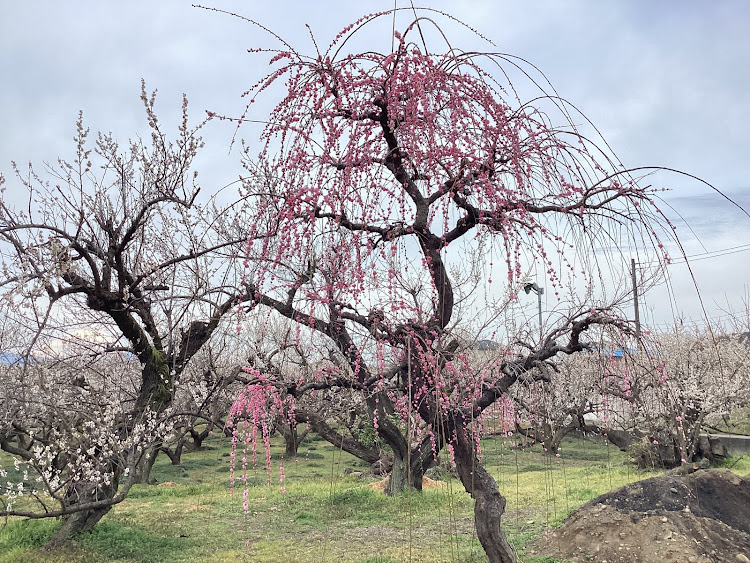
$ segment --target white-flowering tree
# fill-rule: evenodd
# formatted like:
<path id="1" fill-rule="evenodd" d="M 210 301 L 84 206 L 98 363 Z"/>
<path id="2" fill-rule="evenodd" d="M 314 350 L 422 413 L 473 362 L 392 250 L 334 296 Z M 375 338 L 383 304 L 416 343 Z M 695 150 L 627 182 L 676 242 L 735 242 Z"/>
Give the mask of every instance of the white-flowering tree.
<path id="1" fill-rule="evenodd" d="M 552 385 L 545 385 L 546 394 L 541 391 L 528 398 L 529 391 L 523 390 L 523 404 L 532 406 L 528 411 L 533 419 L 550 421 L 550 429 L 573 425 L 584 431 L 603 435 L 624 451 L 631 450 L 640 466 L 664 465 L 669 467 L 692 461 L 700 457 L 714 455 L 710 441 L 701 435 L 706 426 L 730 414 L 732 410 L 750 404 L 750 348 L 742 335 L 728 333 L 717 327 L 700 330 L 687 328 L 681 325 L 670 332 L 650 334 L 633 349 L 608 343 L 594 353 L 565 358 L 558 365 L 560 372 Z M 574 404 L 587 405 L 582 414 L 592 414 L 591 418 L 580 416 L 577 421 L 572 417 Z"/>
<path id="2" fill-rule="evenodd" d="M 41 510 L 2 508 L 0 515 L 63 516 L 63 525 L 52 541 L 62 541 L 94 525 L 129 488 L 142 452 L 171 430 L 166 420 L 185 367 L 247 295 L 241 292 L 235 257 L 247 238 L 246 222 L 233 207 L 220 207 L 212 197 L 201 200 L 192 161 L 203 142 L 188 124 L 186 99 L 176 138 L 170 141 L 155 113 L 155 94 L 149 95 L 141 91 L 151 136 L 121 145 L 112 134 L 100 134 L 92 142 L 81 118 L 77 124 L 74 159 L 39 169 L 15 167 L 16 177 L 0 200 L 1 302 L 5 315 L 13 316 L 28 334 L 17 353 L 23 359 L 5 375 L 18 383 L 18 393 L 4 399 L 11 410 L 0 444 L 19 457 L 24 450 L 37 458 L 25 460 L 43 471 L 43 491 L 23 490 L 36 496 Z M 38 373 L 40 389 L 47 386 L 46 378 L 73 378 L 64 393 L 50 392 L 38 406 L 50 407 L 46 442 L 41 442 L 32 412 L 38 389 L 29 386 L 31 373 Z M 80 470 L 71 456 L 69 436 L 76 432 L 86 453 L 84 430 L 98 441 L 90 457 L 99 461 Z M 83 361 L 102 374 L 101 384 L 88 381 L 88 370 L 73 376 L 72 367 Z M 68 345 L 74 342 L 88 349 L 72 363 L 57 360 L 72 355 Z M 86 404 L 88 389 L 97 390 L 89 412 L 76 414 L 75 405 Z M 119 363 L 129 371 L 113 384 L 111 366 Z M 41 467 L 38 455 L 46 456 L 52 465 Z M 113 443 L 126 444 L 126 450 L 110 450 Z"/>
<path id="3" fill-rule="evenodd" d="M 543 379 L 524 381 L 513 387 L 510 393 L 515 411 L 515 431 L 543 445 L 545 451 L 551 454 L 557 454 L 563 439 L 572 431 L 578 429 L 585 429 L 587 416 L 600 410 L 601 400 L 600 390 L 603 370 L 596 351 L 589 352 L 566 357 L 556 362 L 551 362 L 543 368 L 551 372 Z"/>
<path id="4" fill-rule="evenodd" d="M 5 480 L 0 491 L 3 513 L 31 518 L 53 516 L 80 516 L 105 513 L 109 506 L 124 499 L 133 483 L 137 467 L 142 463 L 150 450 L 170 430 L 171 420 L 147 406 L 134 421 L 131 410 L 137 398 L 141 366 L 132 354 L 121 352 L 103 353 L 98 344 L 91 342 L 89 334 L 77 342 L 75 333 L 68 334 L 65 340 L 56 339 L 43 345 L 46 334 L 17 324 L 17 333 L 36 340 L 34 346 L 12 347 L 4 346 L 7 362 L 0 368 L 1 392 L 0 448 L 13 456 L 13 467 L 0 468 Z M 37 355 L 27 354 L 30 347 Z"/>
<path id="5" fill-rule="evenodd" d="M 673 331 L 653 335 L 647 343 L 648 348 L 647 357 L 631 366 L 627 374 L 627 381 L 620 372 L 620 396 L 633 401 L 635 406 L 632 412 L 637 415 L 640 425 L 650 432 L 652 446 L 658 446 L 656 460 L 670 465 L 689 462 L 702 455 L 711 455 L 711 451 L 700 437 L 707 423 L 731 413 L 733 409 L 750 405 L 750 347 L 739 335 L 727 333 L 718 328 L 692 329 L 680 326 Z"/>

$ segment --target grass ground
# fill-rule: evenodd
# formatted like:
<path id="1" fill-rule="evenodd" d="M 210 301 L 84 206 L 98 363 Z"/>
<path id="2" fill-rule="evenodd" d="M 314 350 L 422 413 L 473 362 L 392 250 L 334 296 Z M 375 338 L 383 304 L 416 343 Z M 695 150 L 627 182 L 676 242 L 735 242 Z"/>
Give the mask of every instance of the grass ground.
<path id="1" fill-rule="evenodd" d="M 425 562 L 482 562 L 487 560 L 473 532 L 472 501 L 457 481 L 446 475 L 446 486 L 388 498 L 344 470 L 365 470 L 363 463 L 316 438 L 302 444 L 298 460 L 281 460 L 282 444 L 273 442 L 273 466 L 269 477 L 263 465 L 248 473 L 248 514 L 243 513 L 243 485 L 229 495 L 229 443 L 221 437 L 210 439 L 205 450 L 184 455 L 182 466 L 171 466 L 167 457 L 158 458 L 152 474 L 161 485 L 135 486 L 127 500 L 114 508 L 91 533 L 86 534 L 63 550 L 48 552 L 39 549 L 59 524 L 53 520 L 9 521 L 0 532 L 0 563 L 137 562 L 169 563 L 186 562 L 307 562 L 339 561 L 364 563 Z M 551 559 L 526 557 L 526 544 L 563 520 L 568 513 L 595 496 L 629 482 L 651 476 L 623 464 L 626 456 L 611 446 L 575 439 L 564 442 L 560 457 L 545 456 L 538 447 L 522 451 L 510 448 L 506 438 L 493 438 L 482 442 L 485 466 L 491 470 L 508 502 L 504 526 L 518 551 L 520 561 L 546 563 Z M 741 473 L 750 472 L 750 460 L 739 460 L 732 469 Z M 279 467 L 283 462 L 286 493 L 281 490 Z"/>

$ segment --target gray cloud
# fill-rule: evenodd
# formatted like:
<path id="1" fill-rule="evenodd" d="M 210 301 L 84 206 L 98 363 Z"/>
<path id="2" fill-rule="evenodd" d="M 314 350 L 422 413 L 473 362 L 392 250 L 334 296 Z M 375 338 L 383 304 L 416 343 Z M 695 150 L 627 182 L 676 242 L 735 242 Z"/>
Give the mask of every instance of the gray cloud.
<path id="1" fill-rule="evenodd" d="M 581 109 L 596 125 L 627 166 L 664 165 L 693 173 L 748 202 L 750 138 L 746 130 L 750 117 L 750 36 L 745 29 L 750 17 L 750 4 L 743 0 L 660 2 L 647 1 L 539 0 L 524 3 L 483 0 L 430 1 L 430 6 L 452 13 L 496 42 L 495 48 L 455 24 L 443 22 L 455 45 L 470 49 L 492 49 L 521 56 L 541 68 L 560 94 Z M 0 10 L 0 169 L 8 176 L 11 161 L 51 161 L 72 151 L 71 139 L 78 110 L 82 108 L 92 129 L 112 130 L 124 138 L 145 130 L 138 95 L 141 77 L 160 92 L 161 116 L 169 125 L 178 123 L 181 92 L 189 94 L 193 116 L 200 120 L 207 109 L 238 115 L 245 106 L 239 95 L 265 71 L 268 57 L 248 54 L 247 48 L 274 45 L 273 40 L 258 28 L 234 18 L 193 8 L 181 0 L 102 2 L 36 0 L 32 2 L 6 2 Z M 309 22 L 322 47 L 344 26 L 362 14 L 392 7 L 391 1 L 346 2 L 342 0 L 311 2 L 280 0 L 262 5 L 235 0 L 206 2 L 260 21 L 303 50 L 314 51 L 304 24 Z M 667 199 L 701 234 L 702 248 L 688 228 L 679 229 L 689 252 L 729 247 L 748 239 L 750 219 L 718 207 L 705 187 L 683 176 L 658 175 L 653 180 L 672 189 Z M 233 180 L 238 172 L 237 155 L 227 155 L 234 127 L 218 123 L 205 130 L 208 146 L 199 164 L 204 186 L 211 190 Z M 750 254 L 739 253 L 730 260 L 731 276 L 718 273 L 725 258 L 704 260 L 699 270 L 708 272 L 702 289 L 708 303 L 742 294 L 750 269 Z M 369 27 L 354 46 L 389 49 L 390 19 Z M 700 315 L 688 275 L 676 269 L 671 281 L 690 315 Z M 660 322 L 671 315 L 659 299 L 646 298 L 662 311 L 654 314 Z"/>

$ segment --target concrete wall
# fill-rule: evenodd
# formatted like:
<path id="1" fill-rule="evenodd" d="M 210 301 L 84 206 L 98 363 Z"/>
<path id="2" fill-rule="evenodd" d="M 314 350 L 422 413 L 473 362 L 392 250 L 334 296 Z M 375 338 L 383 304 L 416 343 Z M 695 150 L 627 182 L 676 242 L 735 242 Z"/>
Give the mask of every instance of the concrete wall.
<path id="1" fill-rule="evenodd" d="M 730 455 L 743 455 L 750 454 L 750 436 L 746 436 L 722 434 L 708 434 L 712 438 L 719 438 L 727 450 Z"/>

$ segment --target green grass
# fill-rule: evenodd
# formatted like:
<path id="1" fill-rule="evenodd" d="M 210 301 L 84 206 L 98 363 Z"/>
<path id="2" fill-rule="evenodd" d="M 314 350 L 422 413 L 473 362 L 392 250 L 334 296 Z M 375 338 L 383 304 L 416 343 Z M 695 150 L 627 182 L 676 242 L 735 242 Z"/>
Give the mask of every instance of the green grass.
<path id="1" fill-rule="evenodd" d="M 135 560 L 147 563 L 158 563 L 169 560 L 173 553 L 195 547 L 196 540 L 186 536 L 170 537 L 152 535 L 149 530 L 134 523 L 131 524 L 105 521 L 80 538 L 79 544 L 91 552 L 101 555 L 103 560 Z"/>
<path id="2" fill-rule="evenodd" d="M 167 457 L 158 458 L 151 476 L 164 485 L 135 485 L 128 499 L 113 509 L 91 533 L 85 534 L 61 550 L 45 551 L 39 549 L 59 525 L 53 520 L 30 521 L 12 520 L 0 531 L 0 563 L 105 562 L 287 562 L 342 561 L 355 563 L 434 562 L 483 562 L 487 561 L 474 534 L 472 519 L 473 502 L 461 485 L 446 472 L 446 486 L 389 498 L 367 487 L 367 483 L 343 472 L 348 467 L 361 471 L 366 465 L 320 440 L 304 442 L 297 460 L 284 460 L 286 494 L 280 489 L 278 460 L 268 474 L 263 464 L 246 472 L 248 514 L 243 513 L 243 484 L 238 471 L 234 494 L 230 496 L 228 442 L 217 436 L 209 439 L 205 450 L 184 455 L 182 466 L 171 466 Z M 513 449 L 508 439 L 496 438 L 482 441 L 483 461 L 508 500 L 504 526 L 523 563 L 553 563 L 551 558 L 526 556 L 525 546 L 551 526 L 558 525 L 571 511 L 592 498 L 615 487 L 653 474 L 636 472 L 614 446 L 574 439 L 564 441 L 560 457 L 545 456 L 538 446 L 524 451 Z M 741 473 L 750 471 L 750 460 L 739 460 L 732 469 Z M 273 441 L 273 459 L 280 459 L 283 450 L 279 442 Z"/>
<path id="3" fill-rule="evenodd" d="M 54 532 L 57 527 L 57 523 L 53 520 L 45 519 L 43 520 L 16 520 L 12 521 L 6 525 L 0 534 L 0 554 L 16 549 L 21 549 L 41 547 Z"/>

